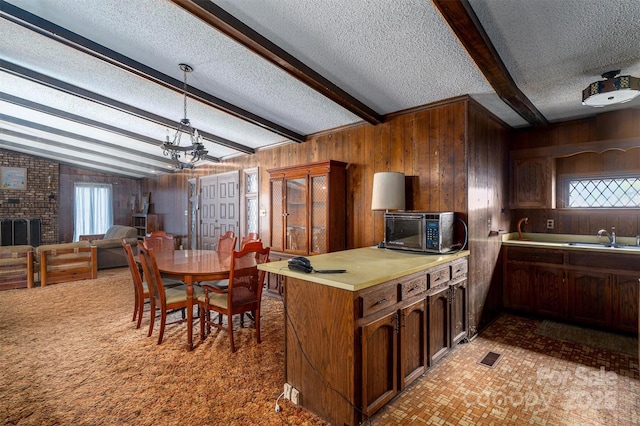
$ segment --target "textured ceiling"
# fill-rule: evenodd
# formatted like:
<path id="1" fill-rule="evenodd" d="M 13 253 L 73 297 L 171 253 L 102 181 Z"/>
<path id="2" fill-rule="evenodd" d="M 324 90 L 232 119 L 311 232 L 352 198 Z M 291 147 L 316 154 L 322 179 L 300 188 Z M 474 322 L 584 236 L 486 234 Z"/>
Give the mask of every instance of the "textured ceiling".
<path id="1" fill-rule="evenodd" d="M 311 134 L 363 121 L 362 117 L 335 102 L 169 0 L 0 0 L 0 148 L 30 153 L 72 164 L 139 178 L 169 171 L 168 158 L 162 156 L 159 144 L 183 114 L 180 63 L 189 63 L 195 70 L 188 77 L 190 92 L 220 99 L 258 119 L 239 119 L 238 114 L 214 107 L 208 100 L 191 94 L 187 105 L 190 122 L 206 135 L 214 135 L 204 142 L 213 161 L 304 137 Z M 380 116 L 467 93 L 512 127 L 528 126 L 527 121 L 502 101 L 430 0 L 322 0 L 217 0 L 212 2 Z M 581 105 L 581 90 L 611 69 L 621 69 L 623 74 L 640 75 L 640 52 L 637 48 L 640 35 L 640 3 L 636 0 L 469 0 L 470 5 L 518 88 L 549 122 L 587 116 L 602 111 Z M 58 26 L 133 63 L 157 72 L 165 82 L 155 80 L 107 59 L 46 36 L 36 28 L 15 23 L 15 7 L 50 22 L 35 26 Z M 638 107 L 639 98 L 626 105 L 606 107 L 610 109 Z M 169 80 L 177 81 L 177 87 L 170 87 Z"/>

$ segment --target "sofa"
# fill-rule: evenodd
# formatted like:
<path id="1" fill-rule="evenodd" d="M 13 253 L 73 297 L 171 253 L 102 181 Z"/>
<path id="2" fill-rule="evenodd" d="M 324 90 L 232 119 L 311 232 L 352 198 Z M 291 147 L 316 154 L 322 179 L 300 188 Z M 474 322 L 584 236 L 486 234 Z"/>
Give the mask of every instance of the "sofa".
<path id="1" fill-rule="evenodd" d="M 80 242 L 43 245 L 37 247 L 35 251 L 35 256 L 34 263 L 39 269 L 39 273 L 40 285 L 43 287 L 50 284 L 78 280 L 97 278 L 97 252 L 96 247 L 91 245 L 89 241 L 78 241 Z"/>
<path id="2" fill-rule="evenodd" d="M 113 225 L 104 234 L 82 235 L 79 238 L 80 241 L 87 241 L 97 248 L 98 269 L 102 269 L 128 266 L 127 259 L 120 239 L 125 238 L 126 242 L 129 243 L 134 251 L 134 256 L 137 252 L 138 232 L 136 228 L 122 225 Z"/>
<path id="3" fill-rule="evenodd" d="M 34 248 L 30 245 L 17 245 L 15 246 L 6 246 L 0 247 L 0 290 L 23 288 L 32 288 L 34 285 Z"/>

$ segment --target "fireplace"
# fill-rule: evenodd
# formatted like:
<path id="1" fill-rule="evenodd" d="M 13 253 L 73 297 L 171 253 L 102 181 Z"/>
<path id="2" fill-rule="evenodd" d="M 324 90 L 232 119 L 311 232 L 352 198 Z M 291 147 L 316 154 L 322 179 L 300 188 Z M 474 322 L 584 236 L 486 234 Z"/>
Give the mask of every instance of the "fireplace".
<path id="1" fill-rule="evenodd" d="M 41 245 L 41 220 L 38 218 L 17 218 L 13 219 L 0 219 L 0 246 L 23 245 L 31 245 L 35 247 Z"/>

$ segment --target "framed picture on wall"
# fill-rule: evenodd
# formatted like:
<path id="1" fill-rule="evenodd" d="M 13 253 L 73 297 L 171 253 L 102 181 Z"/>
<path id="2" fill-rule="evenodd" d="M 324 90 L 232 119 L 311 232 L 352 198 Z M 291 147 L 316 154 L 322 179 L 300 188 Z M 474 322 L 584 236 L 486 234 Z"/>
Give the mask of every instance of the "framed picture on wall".
<path id="1" fill-rule="evenodd" d="M 6 189 L 27 190 L 27 168 L 6 167 L 2 167 L 1 174 L 1 178 L 2 188 Z"/>

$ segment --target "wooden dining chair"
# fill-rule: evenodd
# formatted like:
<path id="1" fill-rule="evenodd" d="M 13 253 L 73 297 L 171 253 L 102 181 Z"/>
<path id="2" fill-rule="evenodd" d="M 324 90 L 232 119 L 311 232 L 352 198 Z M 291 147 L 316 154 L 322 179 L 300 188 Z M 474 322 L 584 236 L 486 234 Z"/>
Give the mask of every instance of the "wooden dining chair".
<path id="1" fill-rule="evenodd" d="M 152 335 L 154 324 L 156 310 L 160 309 L 160 327 L 158 339 L 158 344 L 162 343 L 165 327 L 167 323 L 167 313 L 172 310 L 179 309 L 192 309 L 192 306 L 188 306 L 186 287 L 165 287 L 157 265 L 154 250 L 155 249 L 147 247 L 142 240 L 138 245 L 139 257 L 143 268 L 144 274 L 147 278 L 147 283 L 149 291 L 150 307 L 150 321 L 148 337 Z M 194 287 L 194 301 L 203 294 L 202 290 L 198 287 Z M 179 320 L 167 324 L 169 324 L 180 323 L 185 321 L 184 317 Z"/>
<path id="2" fill-rule="evenodd" d="M 231 253 L 236 248 L 237 238 L 233 231 L 228 231 L 219 237 L 217 248 L 217 252 L 227 252 Z"/>
<path id="3" fill-rule="evenodd" d="M 140 269 L 140 265 L 136 261 L 131 247 L 124 237 L 121 241 L 126 257 L 131 274 L 134 288 L 134 312 L 132 322 L 137 320 L 137 324 L 136 328 L 139 329 L 141 325 L 142 315 L 144 309 L 144 305 L 149 299 L 149 292 L 147 283 L 143 279 Z M 163 283 L 165 287 L 181 287 L 186 293 L 186 287 L 182 281 L 167 278 L 163 278 Z"/>
<path id="4" fill-rule="evenodd" d="M 140 329 L 142 316 L 145 301 L 149 298 L 148 289 L 146 283 L 143 283 L 139 268 L 132 251 L 130 244 L 127 243 L 125 238 L 121 239 L 122 244 L 131 274 L 134 288 L 134 312 L 132 321 L 137 321 L 136 329 Z"/>
<path id="5" fill-rule="evenodd" d="M 233 231 L 227 231 L 224 235 L 220 236 L 217 248 L 218 253 L 231 253 L 235 249 L 237 242 L 237 238 Z M 224 280 L 205 281 L 197 283 L 200 285 L 205 284 L 210 286 L 215 287 L 221 290 L 225 290 L 228 286 L 228 279 L 222 279 Z"/>
<path id="6" fill-rule="evenodd" d="M 261 240 L 258 234 L 256 233 L 248 233 L 248 235 L 244 237 L 241 238 L 241 243 L 240 241 L 241 250 L 247 243 L 252 242 L 260 242 Z"/>
<path id="7" fill-rule="evenodd" d="M 149 236 L 144 236 L 143 240 L 147 245 L 147 247 L 154 248 L 155 253 L 162 251 L 175 251 L 175 240 L 173 234 L 168 234 L 164 231 L 152 231 Z"/>
<path id="8" fill-rule="evenodd" d="M 247 313 L 251 313 L 255 322 L 257 343 L 261 343 L 260 328 L 260 305 L 265 272 L 258 270 L 257 265 L 269 261 L 270 247 L 264 248 L 261 242 L 249 242 L 241 251 L 232 251 L 228 290 L 222 291 L 206 284 L 201 284 L 205 293 L 198 298 L 200 325 L 200 333 L 202 341 L 206 338 L 205 331 L 208 335 L 212 326 L 229 332 L 231 351 L 236 352 L 233 334 L 233 315 Z M 222 315 L 227 316 L 227 326 L 222 325 L 222 321 L 215 322 L 211 320 L 211 311 L 216 312 L 220 319 Z M 242 314 L 241 316 L 241 327 L 244 326 Z"/>

